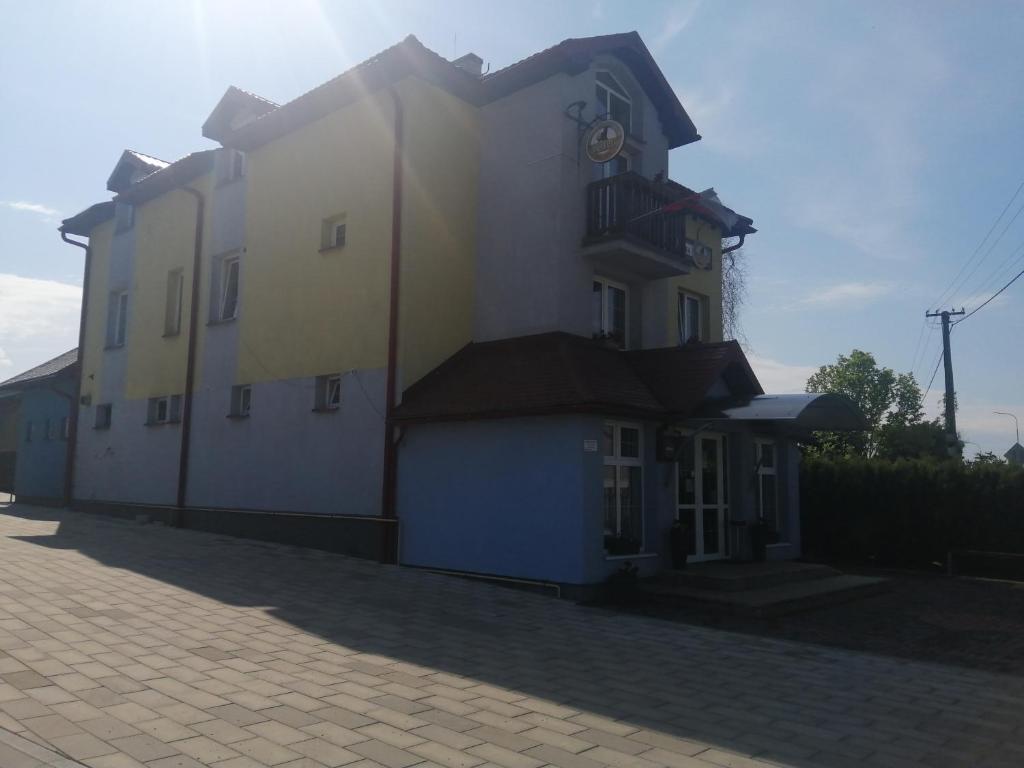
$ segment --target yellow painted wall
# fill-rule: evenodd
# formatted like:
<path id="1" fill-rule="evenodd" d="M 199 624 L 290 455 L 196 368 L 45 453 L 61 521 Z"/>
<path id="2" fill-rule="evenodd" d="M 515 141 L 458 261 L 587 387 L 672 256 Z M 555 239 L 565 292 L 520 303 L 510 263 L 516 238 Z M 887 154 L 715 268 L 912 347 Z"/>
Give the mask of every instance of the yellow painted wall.
<path id="1" fill-rule="evenodd" d="M 184 392 L 187 359 L 188 327 L 196 215 L 195 198 L 177 188 L 139 206 L 135 216 L 136 240 L 132 288 L 132 301 L 127 339 L 126 398 L 140 399 Z M 182 269 L 184 277 L 181 333 L 164 337 L 168 271 Z M 211 174 L 207 174 L 189 184 L 209 198 Z M 200 328 L 205 321 L 205 313 L 200 312 Z"/>
<path id="2" fill-rule="evenodd" d="M 471 340 L 472 332 L 476 253 L 477 192 L 479 172 L 480 125 L 478 109 L 435 86 L 410 78 L 399 84 L 398 91 L 405 110 L 405 163 L 399 350 L 402 389 L 409 386 Z"/>
<path id="3" fill-rule="evenodd" d="M 722 305 L 721 231 L 707 222 L 687 216 L 686 236 L 712 248 L 712 270 L 694 269 L 690 274 L 666 280 L 667 300 L 668 310 L 666 320 L 669 339 L 678 339 L 677 295 L 680 289 L 707 297 L 709 321 L 709 334 L 705 341 L 714 342 L 723 341 Z"/>
<path id="4" fill-rule="evenodd" d="M 248 159 L 245 273 L 241 282 L 238 381 L 249 382 L 308 376 L 360 368 L 376 368 L 385 365 L 386 280 L 390 245 L 392 112 L 389 95 L 380 93 L 348 106 L 251 152 Z M 343 212 L 347 214 L 347 241 L 344 248 L 320 252 L 322 220 Z"/>
<path id="5" fill-rule="evenodd" d="M 109 295 L 108 291 L 109 271 L 114 224 L 112 220 L 100 224 L 92 230 L 89 240 L 91 252 L 87 315 L 85 324 L 84 363 L 82 374 L 82 395 L 90 397 L 93 405 L 97 404 L 103 365 Z"/>
<path id="6" fill-rule="evenodd" d="M 367 97 L 265 145 L 249 154 L 246 217 L 246 254 L 243 259 L 238 380 L 246 382 L 309 376 L 361 368 L 380 368 L 386 364 L 387 310 L 392 213 L 393 107 L 390 95 L 384 91 Z M 399 363 L 406 387 L 471 339 L 479 130 L 475 109 L 414 77 L 396 86 L 405 110 L 405 137 Z M 347 230 L 345 248 L 320 251 L 322 220 L 344 212 Z"/>

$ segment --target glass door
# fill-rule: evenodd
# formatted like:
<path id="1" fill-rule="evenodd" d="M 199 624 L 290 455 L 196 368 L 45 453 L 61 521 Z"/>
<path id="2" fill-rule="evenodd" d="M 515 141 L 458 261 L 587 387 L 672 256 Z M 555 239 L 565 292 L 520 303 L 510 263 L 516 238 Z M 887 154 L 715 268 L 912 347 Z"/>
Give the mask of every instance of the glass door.
<path id="1" fill-rule="evenodd" d="M 687 536 L 690 559 L 694 561 L 721 559 L 727 555 L 726 524 L 728 517 L 728 489 L 726 437 L 720 434 L 700 433 L 697 437 L 686 439 L 678 467 L 677 480 L 678 518 L 683 525 Z"/>

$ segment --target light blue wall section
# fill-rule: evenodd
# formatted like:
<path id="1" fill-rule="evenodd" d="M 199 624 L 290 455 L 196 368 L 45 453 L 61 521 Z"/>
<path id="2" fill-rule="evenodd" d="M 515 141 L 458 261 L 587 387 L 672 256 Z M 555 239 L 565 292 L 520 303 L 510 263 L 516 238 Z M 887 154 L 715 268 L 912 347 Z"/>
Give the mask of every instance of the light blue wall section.
<path id="1" fill-rule="evenodd" d="M 69 415 L 74 386 L 69 380 L 52 384 L 68 396 L 63 396 L 48 388 L 30 388 L 22 392 L 14 488 L 15 494 L 59 500 L 63 497 L 66 460 L 68 444 L 62 430 L 62 423 Z M 33 437 L 31 442 L 25 442 L 29 423 L 32 424 Z M 50 425 L 49 435 L 46 430 L 48 421 Z"/>
<path id="2" fill-rule="evenodd" d="M 384 370 L 349 371 L 343 375 L 341 405 L 337 411 L 314 413 L 315 381 L 311 378 L 254 383 L 250 417 L 230 419 L 230 385 L 205 388 L 195 395 L 187 505 L 191 506 L 314 512 L 323 514 L 376 515 L 380 513 L 383 444 Z"/>
<path id="3" fill-rule="evenodd" d="M 567 583 L 585 582 L 583 488 L 588 471 L 581 445 L 588 428 L 586 418 L 552 418 L 481 421 L 408 427 L 400 447 L 398 510 L 401 534 L 399 559 L 404 564 Z"/>
<path id="4" fill-rule="evenodd" d="M 583 449 L 585 441 L 594 440 L 599 447 L 603 420 L 597 417 L 571 416 L 410 426 L 401 444 L 399 474 L 400 562 L 404 564 L 573 584 L 599 583 L 624 565 L 623 559 L 606 557 L 603 546 L 603 455 Z M 653 427 L 644 428 L 651 459 L 645 469 L 645 536 L 655 556 L 630 558 L 647 576 L 657 571 L 660 530 L 672 524 L 665 506 L 664 468 L 653 466 Z"/>

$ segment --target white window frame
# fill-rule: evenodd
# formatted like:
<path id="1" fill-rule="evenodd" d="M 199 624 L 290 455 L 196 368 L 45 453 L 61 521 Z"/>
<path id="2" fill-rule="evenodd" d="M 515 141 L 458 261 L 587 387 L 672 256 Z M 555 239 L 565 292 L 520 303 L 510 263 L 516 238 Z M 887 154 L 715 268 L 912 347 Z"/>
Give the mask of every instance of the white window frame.
<path id="1" fill-rule="evenodd" d="M 326 251 L 344 248 L 347 242 L 347 213 L 343 212 L 324 219 L 322 223 L 321 240 L 321 251 Z M 341 238 L 337 235 L 341 229 Z"/>
<path id="2" fill-rule="evenodd" d="M 162 425 L 179 423 L 181 419 L 181 395 L 169 395 L 150 398 L 148 404 L 147 425 Z M 161 416 L 161 409 L 164 410 Z"/>
<path id="3" fill-rule="evenodd" d="M 252 408 L 252 385 L 246 384 L 244 385 L 236 385 L 232 387 L 231 395 L 230 416 L 241 418 L 250 416 Z"/>
<path id="4" fill-rule="evenodd" d="M 779 454 L 779 441 L 769 438 L 755 438 L 753 442 L 755 450 L 754 459 L 757 481 L 755 500 L 757 507 L 756 511 L 758 519 L 764 520 L 764 506 L 763 501 L 764 491 L 762 478 L 766 476 L 774 476 L 774 498 L 775 520 L 765 522 L 771 522 L 781 542 L 783 536 L 782 513 L 779 502 L 780 498 L 778 474 Z M 772 466 L 766 467 L 761 463 L 763 446 L 771 446 L 773 454 Z"/>
<path id="5" fill-rule="evenodd" d="M 600 69 L 595 72 L 595 98 L 597 98 L 597 88 L 605 90 L 604 103 L 599 103 L 599 107 L 603 112 L 603 118 L 612 119 L 611 103 L 611 96 L 613 95 L 621 99 L 627 104 L 629 111 L 629 118 L 624 127 L 627 135 L 632 134 L 632 119 L 633 101 L 619 79 L 610 71 L 606 69 Z M 615 83 L 614 87 L 597 79 L 598 74 L 604 74 Z"/>
<path id="6" fill-rule="evenodd" d="M 334 412 L 340 409 L 342 396 L 341 373 L 318 376 L 315 382 L 315 401 L 314 410 L 321 412 Z"/>
<path id="7" fill-rule="evenodd" d="M 168 271 L 167 291 L 165 311 L 165 327 L 164 336 L 175 336 L 180 334 L 182 322 L 184 271 L 181 267 Z"/>
<path id="8" fill-rule="evenodd" d="M 630 287 L 626 284 L 611 280 L 602 276 L 594 275 L 591 289 L 593 293 L 593 284 L 601 284 L 601 315 L 599 328 L 594 331 L 607 338 L 613 338 L 610 327 L 611 321 L 611 313 L 610 300 L 611 292 L 607 289 L 612 288 L 624 291 L 625 300 L 624 315 L 624 323 L 622 349 L 626 350 L 630 348 L 630 314 L 631 306 Z"/>
<path id="9" fill-rule="evenodd" d="M 638 423 L 608 420 L 604 422 L 603 427 L 612 429 L 612 455 L 604 454 L 603 459 L 603 467 L 612 466 L 616 468 L 616 489 L 618 485 L 619 467 L 636 467 L 640 469 L 640 546 L 638 552 L 631 555 L 611 555 L 606 552 L 606 556 L 626 558 L 644 553 L 646 549 L 646 517 L 644 485 L 644 434 L 643 425 Z M 621 432 L 623 428 L 637 430 L 637 457 L 622 457 L 621 452 Z M 616 535 L 622 536 L 622 520 L 621 495 L 616 491 Z M 604 511 L 602 498 L 602 531 L 604 524 Z M 602 434 L 602 452 L 604 452 L 604 435 Z M 602 470 L 602 485 L 604 482 L 604 474 Z"/>
<path id="10" fill-rule="evenodd" d="M 244 178 L 247 174 L 247 158 L 244 152 L 236 149 L 228 149 L 224 161 L 224 165 L 221 178 L 223 183 L 226 184 Z"/>
<path id="11" fill-rule="evenodd" d="M 241 265 L 240 256 L 236 254 L 224 257 L 221 261 L 220 286 L 220 298 L 217 318 L 219 322 L 226 322 L 237 319 L 239 311 L 240 295 L 240 269 Z M 234 303 L 230 314 L 228 314 L 228 303 L 231 269 L 234 268 L 235 272 Z"/>
<path id="12" fill-rule="evenodd" d="M 705 327 L 705 319 L 707 315 L 707 297 L 699 294 L 684 290 L 680 290 L 678 294 L 677 307 L 677 318 L 679 342 L 680 346 L 686 343 L 695 336 L 699 341 L 706 341 L 708 337 Z M 691 301 L 696 301 L 698 309 L 698 327 L 695 333 L 691 333 L 692 329 L 686 328 L 689 318 L 687 310 L 687 303 Z"/>
<path id="13" fill-rule="evenodd" d="M 111 295 L 111 304 L 110 321 L 113 326 L 109 329 L 108 348 L 119 348 L 125 346 L 127 333 L 128 297 L 128 290 L 114 291 Z"/>
<path id="14" fill-rule="evenodd" d="M 119 202 L 115 204 L 115 233 L 117 234 L 129 231 L 134 227 L 135 221 L 135 206 L 129 203 Z"/>

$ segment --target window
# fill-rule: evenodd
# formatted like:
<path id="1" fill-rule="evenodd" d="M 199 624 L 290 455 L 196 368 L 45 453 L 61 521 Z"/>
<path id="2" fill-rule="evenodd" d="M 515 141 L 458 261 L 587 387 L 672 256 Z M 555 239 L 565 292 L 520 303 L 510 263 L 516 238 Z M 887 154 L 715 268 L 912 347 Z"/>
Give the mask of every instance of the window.
<path id="1" fill-rule="evenodd" d="M 236 319 L 238 311 L 239 273 L 240 259 L 236 256 L 223 259 L 221 271 L 221 296 L 217 320 L 222 321 Z"/>
<path id="2" fill-rule="evenodd" d="M 115 232 L 120 233 L 130 230 L 134 225 L 134 218 L 135 210 L 133 205 L 119 202 L 115 204 Z"/>
<path id="3" fill-rule="evenodd" d="M 252 400 L 252 389 L 251 385 L 237 385 L 232 387 L 231 394 L 231 403 L 229 415 L 233 417 L 247 417 L 251 414 Z"/>
<path id="4" fill-rule="evenodd" d="M 327 250 L 344 247 L 346 243 L 347 226 L 346 225 L 346 214 L 343 213 L 338 215 L 328 218 L 323 221 L 321 237 L 321 250 Z"/>
<path id="5" fill-rule="evenodd" d="M 643 548 L 643 497 L 642 428 L 638 425 L 609 423 L 604 425 L 603 440 L 604 448 L 603 503 L 604 525 L 604 548 L 609 555 L 626 555 L 641 552 Z"/>
<path id="6" fill-rule="evenodd" d="M 181 400 L 181 395 L 173 395 L 150 398 L 148 402 L 147 425 L 156 425 L 180 422 Z"/>
<path id="7" fill-rule="evenodd" d="M 680 292 L 678 300 L 678 315 L 679 343 L 684 344 L 692 340 L 702 341 L 706 340 L 705 325 L 704 319 L 706 312 L 706 298 L 695 294 Z"/>
<path id="8" fill-rule="evenodd" d="M 33 441 L 34 433 L 34 425 L 32 421 L 26 421 L 25 440 L 26 443 L 30 443 Z"/>
<path id="9" fill-rule="evenodd" d="M 628 346 L 628 303 L 629 295 L 628 286 L 610 281 L 603 278 L 596 278 L 592 285 L 592 324 L 594 335 L 611 339 L 620 348 L 625 350 Z"/>
<path id="10" fill-rule="evenodd" d="M 165 308 L 165 336 L 179 335 L 181 329 L 183 286 L 183 269 L 175 269 L 168 272 L 166 301 Z"/>
<path id="11" fill-rule="evenodd" d="M 106 429 L 110 428 L 112 420 L 112 404 L 98 404 L 96 408 L 94 426 L 95 429 Z"/>
<path id="12" fill-rule="evenodd" d="M 108 312 L 107 347 L 121 347 L 125 345 L 126 336 L 128 305 L 128 291 L 120 291 L 111 294 L 109 303 Z"/>
<path id="13" fill-rule="evenodd" d="M 782 522 L 780 518 L 777 500 L 778 493 L 777 484 L 777 458 L 776 445 L 774 441 L 757 439 L 754 443 L 755 474 L 757 478 L 756 489 L 756 500 L 758 516 L 766 525 L 778 535 L 782 533 Z"/>
<path id="14" fill-rule="evenodd" d="M 45 428 L 44 439 L 48 441 L 52 441 L 57 439 L 57 422 L 49 418 L 45 419 Z"/>
<path id="15" fill-rule="evenodd" d="M 632 103 L 625 89 L 611 73 L 605 70 L 601 70 L 596 73 L 596 111 L 599 116 L 612 119 L 622 124 L 628 134 L 632 133 Z"/>
<path id="16" fill-rule="evenodd" d="M 246 155 L 242 152 L 234 149 L 228 149 L 222 158 L 219 167 L 218 177 L 221 184 L 225 184 L 245 177 L 247 169 Z"/>
<path id="17" fill-rule="evenodd" d="M 60 436 L 60 440 L 66 441 L 69 439 L 70 429 L 70 422 L 68 417 L 64 417 L 61 419 Z"/>
<path id="18" fill-rule="evenodd" d="M 336 410 L 340 407 L 341 399 L 341 378 L 340 374 L 332 374 L 316 378 L 316 397 L 314 410 L 319 411 L 332 411 Z"/>

